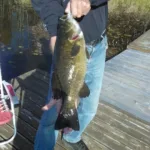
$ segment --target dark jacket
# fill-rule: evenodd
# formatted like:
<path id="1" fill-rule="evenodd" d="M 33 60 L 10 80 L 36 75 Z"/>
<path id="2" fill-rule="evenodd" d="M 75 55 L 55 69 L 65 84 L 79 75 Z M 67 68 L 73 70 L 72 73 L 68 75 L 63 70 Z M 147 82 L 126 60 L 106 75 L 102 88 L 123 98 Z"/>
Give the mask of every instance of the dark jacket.
<path id="1" fill-rule="evenodd" d="M 90 0 L 91 2 L 91 9 L 89 13 L 85 16 L 79 19 L 78 20 L 81 28 L 83 32 L 85 37 L 86 43 L 88 43 L 99 38 L 103 31 L 106 29 L 108 17 L 108 6 L 107 4 L 108 0 Z M 59 17 L 61 17 L 64 13 L 66 6 L 69 0 L 32 0 L 32 4 L 34 9 L 36 10 L 40 17 L 46 25 L 49 33 L 52 37 L 53 36 L 57 35 L 58 21 Z"/>

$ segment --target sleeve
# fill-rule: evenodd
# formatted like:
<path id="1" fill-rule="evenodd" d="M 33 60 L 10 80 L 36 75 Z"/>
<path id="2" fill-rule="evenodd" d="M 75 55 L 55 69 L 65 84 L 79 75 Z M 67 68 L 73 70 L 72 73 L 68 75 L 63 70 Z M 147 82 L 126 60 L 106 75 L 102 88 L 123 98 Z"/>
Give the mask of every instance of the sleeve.
<path id="1" fill-rule="evenodd" d="M 108 0 L 90 0 L 91 4 L 91 6 L 98 6 L 104 3 L 108 2 Z"/>
<path id="2" fill-rule="evenodd" d="M 35 10 L 39 15 L 42 20 L 46 26 L 50 35 L 50 36 L 54 36 L 57 35 L 57 29 L 59 16 L 60 18 L 64 13 L 64 9 L 59 0 L 32 0 L 32 5 Z"/>

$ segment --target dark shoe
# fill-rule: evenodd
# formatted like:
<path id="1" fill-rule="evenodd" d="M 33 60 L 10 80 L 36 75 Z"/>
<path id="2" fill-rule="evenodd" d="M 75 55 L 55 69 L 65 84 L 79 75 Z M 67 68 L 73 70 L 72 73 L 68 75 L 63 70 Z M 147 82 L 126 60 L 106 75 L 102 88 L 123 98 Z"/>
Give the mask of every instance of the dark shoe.
<path id="1" fill-rule="evenodd" d="M 75 143 L 71 143 L 66 141 L 67 140 L 62 139 L 63 143 L 64 144 L 66 149 L 69 150 L 89 150 L 85 143 L 81 140 L 79 142 Z"/>

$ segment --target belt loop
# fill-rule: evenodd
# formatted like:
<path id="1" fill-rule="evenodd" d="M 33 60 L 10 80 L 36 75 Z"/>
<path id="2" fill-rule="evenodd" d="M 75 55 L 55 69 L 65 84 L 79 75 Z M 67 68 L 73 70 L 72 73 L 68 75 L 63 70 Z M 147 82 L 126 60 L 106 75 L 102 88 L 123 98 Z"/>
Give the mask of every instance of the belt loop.
<path id="1" fill-rule="evenodd" d="M 100 38 L 93 41 L 87 44 L 88 45 L 90 45 L 94 47 L 94 45 L 95 47 L 97 43 L 102 41 L 104 38 L 106 31 L 106 29 L 105 29 L 100 36 Z"/>

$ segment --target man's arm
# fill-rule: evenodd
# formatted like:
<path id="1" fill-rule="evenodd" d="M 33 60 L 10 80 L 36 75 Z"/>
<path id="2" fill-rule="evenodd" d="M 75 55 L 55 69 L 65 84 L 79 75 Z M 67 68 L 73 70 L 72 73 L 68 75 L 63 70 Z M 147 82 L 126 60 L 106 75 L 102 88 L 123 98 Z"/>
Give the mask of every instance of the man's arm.
<path id="1" fill-rule="evenodd" d="M 60 0 L 32 0 L 32 5 L 35 10 L 38 14 L 44 23 L 47 27 L 48 31 L 51 37 L 52 36 L 56 36 L 57 34 L 57 28 L 59 16 L 60 17 L 62 16 L 64 12 L 64 8 L 61 5 L 59 1 Z"/>
<path id="2" fill-rule="evenodd" d="M 50 40 L 50 47 L 52 51 L 53 52 L 56 39 L 57 31 L 58 21 L 59 17 L 61 17 L 64 13 L 64 8 L 61 6 L 60 1 L 61 0 L 32 0 L 32 5 L 35 10 L 38 14 L 46 26 L 51 37 Z"/>
<path id="3" fill-rule="evenodd" d="M 46 25 L 49 33 L 51 37 L 52 36 L 56 36 L 57 34 L 57 29 L 59 16 L 60 18 L 64 13 L 64 9 L 59 2 L 59 0 L 43 0 L 43 2 L 41 6 L 41 9 L 40 16 L 43 21 Z"/>
<path id="4" fill-rule="evenodd" d="M 90 0 L 91 4 L 91 6 L 98 6 L 104 3 L 108 2 L 108 0 Z"/>

